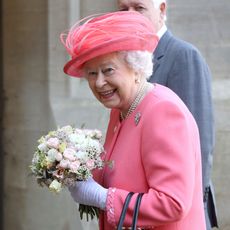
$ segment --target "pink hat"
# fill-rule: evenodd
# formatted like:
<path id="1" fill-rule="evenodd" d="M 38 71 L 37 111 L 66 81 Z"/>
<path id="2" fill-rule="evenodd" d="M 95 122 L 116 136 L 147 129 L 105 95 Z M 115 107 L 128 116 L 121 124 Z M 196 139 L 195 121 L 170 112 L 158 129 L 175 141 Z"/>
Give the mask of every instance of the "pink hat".
<path id="1" fill-rule="evenodd" d="M 137 50 L 153 52 L 157 46 L 158 40 L 155 29 L 150 21 L 144 16 L 136 12 L 123 11 L 121 12 L 114 12 L 101 15 L 102 16 L 94 17 L 90 16 L 83 19 L 71 28 L 68 34 L 61 34 L 61 40 L 67 51 L 71 56 L 71 60 L 66 63 L 64 67 L 64 72 L 69 75 L 76 77 L 82 77 L 82 67 L 84 63 L 98 56 L 117 51 Z M 83 20 L 84 23 L 80 25 Z"/>

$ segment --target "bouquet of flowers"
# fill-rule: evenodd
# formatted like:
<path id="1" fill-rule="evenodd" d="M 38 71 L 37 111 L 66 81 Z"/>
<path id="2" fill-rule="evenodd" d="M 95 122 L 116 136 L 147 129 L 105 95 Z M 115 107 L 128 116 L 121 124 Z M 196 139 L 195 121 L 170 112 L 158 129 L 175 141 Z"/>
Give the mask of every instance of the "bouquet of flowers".
<path id="1" fill-rule="evenodd" d="M 30 167 L 32 173 L 36 178 L 39 185 L 48 187 L 51 192 L 59 193 L 63 187 L 74 186 L 76 182 L 86 180 L 92 176 L 92 171 L 95 169 L 102 169 L 104 165 L 104 162 L 101 157 L 104 150 L 101 143 L 102 135 L 100 131 L 98 130 L 80 129 L 69 126 L 65 126 L 54 131 L 50 131 L 47 135 L 41 137 L 38 141 L 39 144 L 36 149 Z M 92 219 L 95 215 L 98 216 L 98 210 L 95 208 L 79 204 L 79 208 L 80 214 L 82 219 L 83 212 L 87 214 L 87 221 L 89 213 Z"/>

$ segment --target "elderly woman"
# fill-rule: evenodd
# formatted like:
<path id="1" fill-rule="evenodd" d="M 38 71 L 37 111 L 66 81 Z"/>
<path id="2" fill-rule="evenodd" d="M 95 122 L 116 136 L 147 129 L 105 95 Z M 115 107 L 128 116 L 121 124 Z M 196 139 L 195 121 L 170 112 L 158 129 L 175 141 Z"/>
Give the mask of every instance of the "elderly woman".
<path id="1" fill-rule="evenodd" d="M 101 208 L 100 219 L 100 229 L 109 230 L 116 229 L 123 205 L 127 195 L 132 190 L 135 198 L 139 192 L 143 194 L 139 212 L 138 225 L 141 229 L 172 230 L 205 230 L 205 223 L 202 203 L 201 159 L 198 128 L 191 114 L 178 96 L 169 89 L 161 85 L 147 83 L 146 79 L 152 74 L 152 54 L 158 41 L 155 31 L 148 19 L 140 14 L 133 12 L 114 12 L 89 19 L 83 24 L 74 26 L 68 33 L 66 38 L 62 37 L 62 41 L 72 58 L 64 67 L 64 73 L 76 77 L 82 77 L 87 80 L 90 88 L 98 101 L 111 110 L 110 118 L 104 146 L 106 151 L 105 160 L 112 160 L 114 164 L 113 168 L 106 167 L 102 170 L 95 172 L 95 177 L 85 182 L 79 182 L 70 190 L 73 198 L 76 202 Z M 131 226 L 132 216 L 135 201 L 132 197 L 124 224 L 127 227 Z"/>

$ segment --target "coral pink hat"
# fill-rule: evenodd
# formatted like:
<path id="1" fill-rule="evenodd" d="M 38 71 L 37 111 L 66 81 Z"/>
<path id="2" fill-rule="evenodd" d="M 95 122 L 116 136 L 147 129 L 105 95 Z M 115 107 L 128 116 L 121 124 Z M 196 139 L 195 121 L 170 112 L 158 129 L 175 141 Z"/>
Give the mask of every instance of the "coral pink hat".
<path id="1" fill-rule="evenodd" d="M 64 72 L 69 75 L 76 77 L 83 77 L 82 68 L 85 62 L 98 56 L 118 51 L 136 50 L 153 52 L 157 46 L 158 40 L 155 29 L 149 19 L 139 13 L 135 12 L 124 11 L 122 12 L 114 12 L 101 15 L 97 17 L 90 16 L 81 20 L 81 21 L 74 25 L 67 34 L 61 34 L 61 40 L 67 51 L 71 56 L 71 60 L 66 63 L 64 67 Z"/>

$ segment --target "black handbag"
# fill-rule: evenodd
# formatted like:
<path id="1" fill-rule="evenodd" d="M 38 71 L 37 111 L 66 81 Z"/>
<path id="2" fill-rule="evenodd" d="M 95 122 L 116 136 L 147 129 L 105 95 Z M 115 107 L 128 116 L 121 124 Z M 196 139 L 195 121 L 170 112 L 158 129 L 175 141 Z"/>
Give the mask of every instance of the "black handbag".
<path id="1" fill-rule="evenodd" d="M 117 228 L 117 230 L 122 230 L 123 225 L 125 218 L 128 207 L 132 197 L 134 194 L 133 192 L 129 192 L 125 200 L 122 210 L 119 220 Z M 136 203 L 135 204 L 133 216 L 131 230 L 136 230 L 138 216 L 139 210 L 140 205 L 143 194 L 144 193 L 139 193 L 136 199 Z"/>

